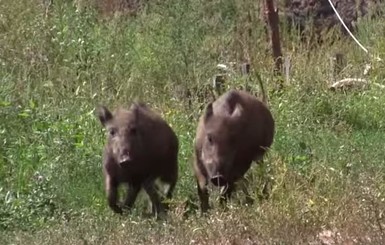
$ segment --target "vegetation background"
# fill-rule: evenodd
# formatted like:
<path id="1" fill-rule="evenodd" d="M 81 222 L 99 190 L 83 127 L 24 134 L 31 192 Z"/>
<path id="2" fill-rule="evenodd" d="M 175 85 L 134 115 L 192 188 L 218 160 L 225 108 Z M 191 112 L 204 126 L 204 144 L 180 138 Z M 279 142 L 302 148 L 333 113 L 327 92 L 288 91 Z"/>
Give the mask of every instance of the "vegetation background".
<path id="1" fill-rule="evenodd" d="M 385 137 L 384 90 L 370 86 L 366 89 L 343 92 L 330 92 L 330 58 L 337 51 L 345 54 L 348 62 L 337 78 L 362 77 L 365 64 L 371 63 L 372 69 L 365 79 L 384 85 L 385 70 L 384 63 L 368 56 L 349 38 L 341 37 L 338 30 L 325 34 L 321 45 L 301 40 L 297 32 L 289 32 L 286 23 L 281 23 L 282 50 L 291 61 L 290 79 L 279 93 L 273 73 L 273 62 L 263 23 L 259 17 L 259 2 L 248 0 L 181 1 L 177 0 L 149 1 L 137 15 L 99 13 L 89 1 L 55 0 L 46 15 L 46 5 L 39 1 L 21 0 L 0 0 L 0 244 L 274 244 L 383 244 L 385 240 Z M 219 208 L 214 196 L 211 200 L 215 207 L 206 218 L 199 214 L 195 183 L 190 165 L 192 160 L 192 146 L 197 120 L 218 63 L 240 62 L 251 59 L 252 74 L 247 86 L 259 96 L 256 73 L 261 75 L 269 95 L 269 103 L 276 122 L 275 140 L 263 166 L 254 166 L 249 175 L 251 190 L 257 197 L 264 182 L 272 179 L 271 197 L 248 207 L 241 203 L 242 193 L 230 203 L 227 212 Z M 101 150 L 105 140 L 104 131 L 94 115 L 95 105 L 105 104 L 111 107 L 122 104 L 128 105 L 135 98 L 146 101 L 165 117 L 177 133 L 180 141 L 180 175 L 167 222 L 145 217 L 145 194 L 138 200 L 132 213 L 119 218 L 106 206 L 101 167 Z M 361 18 L 355 34 L 373 55 L 385 59 L 385 22 L 380 19 Z M 226 81 L 227 89 L 245 86 L 246 80 L 238 73 Z M 190 106 L 185 91 L 190 91 Z"/>

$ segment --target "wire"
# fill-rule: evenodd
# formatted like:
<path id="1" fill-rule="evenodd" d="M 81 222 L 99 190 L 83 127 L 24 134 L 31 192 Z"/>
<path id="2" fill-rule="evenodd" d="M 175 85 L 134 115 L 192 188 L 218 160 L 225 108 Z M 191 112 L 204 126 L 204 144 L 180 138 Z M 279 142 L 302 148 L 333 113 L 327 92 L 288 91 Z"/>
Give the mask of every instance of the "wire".
<path id="1" fill-rule="evenodd" d="M 357 39 L 351 32 L 344 22 L 339 14 L 335 8 L 331 0 L 328 0 L 332 8 L 340 21 L 346 30 L 358 45 L 367 53 L 368 53 L 368 51 Z"/>

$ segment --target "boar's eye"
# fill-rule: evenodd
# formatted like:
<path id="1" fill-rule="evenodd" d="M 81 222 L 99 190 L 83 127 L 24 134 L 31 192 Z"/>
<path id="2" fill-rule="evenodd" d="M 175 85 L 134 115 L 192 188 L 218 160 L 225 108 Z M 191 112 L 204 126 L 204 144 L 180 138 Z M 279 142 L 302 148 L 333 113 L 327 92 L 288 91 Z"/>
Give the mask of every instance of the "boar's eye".
<path id="1" fill-rule="evenodd" d="M 109 135 L 113 137 L 116 135 L 116 129 L 114 128 L 110 128 L 109 131 Z"/>
<path id="2" fill-rule="evenodd" d="M 213 138 L 211 134 L 209 134 L 207 135 L 207 139 L 210 145 L 211 144 L 213 143 Z"/>

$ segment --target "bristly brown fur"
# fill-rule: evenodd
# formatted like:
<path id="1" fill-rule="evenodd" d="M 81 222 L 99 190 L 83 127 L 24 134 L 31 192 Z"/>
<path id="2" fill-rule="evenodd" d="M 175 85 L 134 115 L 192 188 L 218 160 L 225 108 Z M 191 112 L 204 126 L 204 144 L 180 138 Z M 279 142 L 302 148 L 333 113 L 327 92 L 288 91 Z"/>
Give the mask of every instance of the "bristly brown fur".
<path id="1" fill-rule="evenodd" d="M 214 184 L 222 186 L 226 185 L 226 189 L 222 195 L 222 201 L 226 201 L 230 197 L 235 186 L 235 182 L 241 179 L 251 166 L 252 161 L 261 161 L 265 153 L 273 142 L 275 127 L 274 120 L 266 104 L 262 102 L 250 94 L 244 91 L 231 90 L 221 96 L 213 103 L 208 104 L 206 110 L 199 120 L 195 142 L 195 155 L 194 170 L 197 181 L 198 194 L 201 204 L 201 210 L 204 212 L 209 208 L 208 201 L 209 196 L 207 186 L 210 181 Z M 248 195 L 246 189 L 243 190 Z"/>
<path id="2" fill-rule="evenodd" d="M 158 115 L 143 103 L 133 103 L 129 110 L 118 108 L 112 114 L 106 107 L 100 106 L 97 112 L 99 119 L 108 132 L 107 142 L 104 150 L 103 159 L 106 192 L 109 206 L 115 213 L 122 213 L 122 207 L 117 204 L 118 196 L 117 188 L 120 184 L 125 183 L 129 186 L 126 198 L 122 206 L 128 209 L 132 207 L 139 191 L 143 188 L 149 196 L 153 207 L 153 213 L 158 214 L 163 213 L 164 208 L 160 198 L 156 192 L 155 181 L 158 178 L 169 185 L 166 197 L 170 199 L 178 177 L 178 139 L 171 127 Z"/>

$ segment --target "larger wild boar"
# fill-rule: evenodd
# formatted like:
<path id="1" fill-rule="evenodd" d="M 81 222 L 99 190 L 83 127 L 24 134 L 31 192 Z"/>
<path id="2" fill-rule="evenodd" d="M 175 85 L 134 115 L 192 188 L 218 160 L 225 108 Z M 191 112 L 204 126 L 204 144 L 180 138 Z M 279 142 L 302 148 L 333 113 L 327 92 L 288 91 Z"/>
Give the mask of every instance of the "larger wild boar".
<path id="1" fill-rule="evenodd" d="M 178 172 L 178 140 L 175 134 L 169 125 L 158 115 L 145 105 L 140 103 L 134 103 L 129 110 L 119 108 L 112 113 L 104 105 L 98 108 L 97 115 L 102 125 L 106 128 L 108 136 L 103 155 L 103 167 L 105 179 L 105 185 L 109 207 L 116 213 L 122 213 L 122 207 L 117 204 L 118 194 L 118 186 L 123 183 L 128 185 L 127 195 L 123 204 L 124 207 L 128 209 L 132 207 L 139 191 L 143 188 L 148 195 L 152 204 L 153 214 L 159 214 L 164 212 L 164 206 L 157 192 L 155 180 L 159 178 L 162 182 L 167 183 L 169 187 L 166 193 L 166 198 L 171 198 L 177 180 Z"/>
<path id="2" fill-rule="evenodd" d="M 209 207 L 209 196 L 207 186 L 210 182 L 216 186 L 225 187 L 221 200 L 225 201 L 229 198 L 235 186 L 236 181 L 242 179 L 244 175 L 250 167 L 253 161 L 259 162 L 273 142 L 275 124 L 272 116 L 266 105 L 250 94 L 244 91 L 231 90 L 221 96 L 215 101 L 208 104 L 204 113 L 199 120 L 195 142 L 195 153 L 194 170 L 197 181 L 198 193 L 201 204 L 201 209 L 204 213 Z"/>

